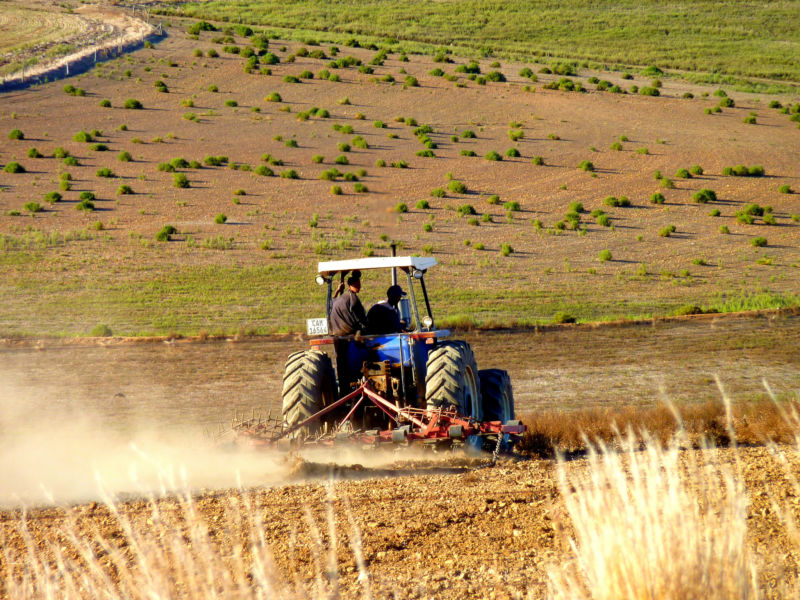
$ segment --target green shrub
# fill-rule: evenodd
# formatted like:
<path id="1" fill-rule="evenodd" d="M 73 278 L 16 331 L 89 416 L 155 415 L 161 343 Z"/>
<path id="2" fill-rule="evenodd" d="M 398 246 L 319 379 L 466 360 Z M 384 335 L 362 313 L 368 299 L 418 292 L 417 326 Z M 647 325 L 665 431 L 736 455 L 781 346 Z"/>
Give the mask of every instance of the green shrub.
<path id="1" fill-rule="evenodd" d="M 53 157 L 57 159 L 63 159 L 69 156 L 70 156 L 70 154 L 67 150 L 62 147 L 56 147 L 53 152 Z"/>
<path id="2" fill-rule="evenodd" d="M 334 195 L 341 195 L 342 193 L 342 188 L 338 185 L 333 185 L 330 190 L 331 194 Z"/>
<path id="3" fill-rule="evenodd" d="M 607 214 L 603 213 L 596 215 L 596 217 L 597 223 L 602 226 L 605 227 L 610 227 L 611 223 L 611 219 L 610 218 Z"/>
<path id="4" fill-rule="evenodd" d="M 88 143 L 93 141 L 91 134 L 85 131 L 81 130 L 73 136 L 73 140 L 77 142 Z"/>
<path id="5" fill-rule="evenodd" d="M 282 98 L 281 95 L 276 92 L 272 92 L 263 99 L 267 102 L 271 102 L 278 103 L 282 102 Z"/>
<path id="6" fill-rule="evenodd" d="M 24 173 L 27 171 L 22 165 L 15 161 L 13 161 L 6 164 L 3 170 L 4 172 L 13 174 Z"/>
<path id="7" fill-rule="evenodd" d="M 704 188 L 695 193 L 692 197 L 692 201 L 698 203 L 704 203 L 713 202 L 717 200 L 717 194 L 712 190 Z"/>
<path id="8" fill-rule="evenodd" d="M 31 213 L 35 213 L 43 211 L 43 207 L 37 202 L 28 202 L 22 207 L 27 211 Z"/>
<path id="9" fill-rule="evenodd" d="M 218 156 L 208 155 L 204 157 L 203 164 L 207 166 L 220 166 L 228 162 L 228 157 L 224 156 Z"/>
<path id="10" fill-rule="evenodd" d="M 76 210 L 80 210 L 86 212 L 90 212 L 95 210 L 95 206 L 93 201 L 86 199 L 81 199 L 75 206 Z"/>
<path id="11" fill-rule="evenodd" d="M 418 87 L 419 85 L 417 78 L 410 75 L 407 75 L 404 80 L 404 87 Z"/>
<path id="12" fill-rule="evenodd" d="M 457 211 L 460 216 L 464 216 L 473 215 L 477 214 L 475 208 L 469 204 L 465 204 L 458 207 Z"/>
<path id="13" fill-rule="evenodd" d="M 138 99 L 129 98 L 125 100 L 123 105 L 125 109 L 134 109 L 136 110 L 144 108 L 142 104 Z"/>
<path id="14" fill-rule="evenodd" d="M 659 231 L 659 236 L 664 237 L 670 237 L 672 233 L 676 232 L 676 228 L 674 225 L 670 225 L 663 228 Z"/>
<path id="15" fill-rule="evenodd" d="M 424 150 L 420 150 L 416 152 L 416 156 L 420 157 L 424 157 L 431 158 L 435 157 L 435 153 L 431 150 L 430 149 L 426 149 Z"/>
<path id="16" fill-rule="evenodd" d="M 752 238 L 750 242 L 752 246 L 757 247 L 766 247 L 768 242 L 766 238 L 762 236 Z"/>
<path id="17" fill-rule="evenodd" d="M 400 202 L 394 207 L 394 211 L 397 213 L 407 213 L 408 211 L 408 207 L 406 203 Z"/>
<path id="18" fill-rule="evenodd" d="M 221 213 L 217 215 L 216 215 L 213 221 L 217 224 L 222 224 L 226 223 L 228 218 L 225 214 Z"/>
<path id="19" fill-rule="evenodd" d="M 351 144 L 355 147 L 362 149 L 368 149 L 369 145 L 367 141 L 361 136 L 356 136 L 351 140 Z"/>
<path id="20" fill-rule="evenodd" d="M 595 167 L 591 161 L 590 161 L 585 160 L 580 163 L 579 162 L 578 168 L 584 171 L 589 172 L 593 172 L 595 169 Z"/>
<path id="21" fill-rule="evenodd" d="M 454 193 L 463 194 L 467 193 L 467 189 L 466 185 L 459 181 L 455 180 L 451 180 L 448 184 L 448 189 Z"/>
<path id="22" fill-rule="evenodd" d="M 505 155 L 508 157 L 513 157 L 511 158 L 519 157 L 521 156 L 520 151 L 515 148 L 511 148 L 506 151 Z"/>
<path id="23" fill-rule="evenodd" d="M 623 144 L 619 142 L 615 142 L 611 144 L 610 149 L 614 151 L 619 151 L 623 150 Z"/>
<path id="24" fill-rule="evenodd" d="M 713 217 L 717 217 L 721 215 L 721 214 L 720 210 L 715 208 L 716 209 L 712 209 L 709 213 L 709 216 Z"/>
<path id="25" fill-rule="evenodd" d="M 126 184 L 124 184 L 119 187 L 117 191 L 117 195 L 130 195 L 134 193 L 134 192 L 131 186 Z"/>
<path id="26" fill-rule="evenodd" d="M 514 251 L 513 247 L 509 244 L 507 243 L 503 243 L 501 247 L 501 255 L 505 257 L 510 256 Z"/>
<path id="27" fill-rule="evenodd" d="M 599 252 L 597 257 L 598 261 L 602 262 L 606 262 L 607 261 L 612 260 L 612 254 L 610 250 L 606 249 Z"/>
<path id="28" fill-rule="evenodd" d="M 729 97 L 724 97 L 726 98 L 721 99 L 719 103 L 718 104 L 719 107 L 724 108 L 732 108 L 736 105 L 733 99 Z"/>
<path id="29" fill-rule="evenodd" d="M 62 200 L 62 195 L 58 192 L 53 191 L 53 192 L 46 193 L 43 200 L 51 204 L 58 202 Z"/>
<path id="30" fill-rule="evenodd" d="M 108 178 L 114 177 L 114 174 L 112 170 L 108 168 L 102 168 L 96 171 L 96 175 L 97 177 Z"/>
<path id="31" fill-rule="evenodd" d="M 383 121 L 377 120 L 373 122 L 373 127 L 382 129 L 387 127 L 385 123 Z"/>
<path id="32" fill-rule="evenodd" d="M 416 204 L 416 208 L 422 210 L 431 208 L 430 207 L 430 205 L 427 199 L 420 199 Z"/>
<path id="33" fill-rule="evenodd" d="M 355 193 L 368 193 L 368 189 L 367 186 L 362 183 L 355 183 L 353 188 Z"/>
<path id="34" fill-rule="evenodd" d="M 338 144 L 338 150 L 341 152 L 349 152 L 351 149 L 350 145 L 344 142 L 342 142 Z"/>
<path id="35" fill-rule="evenodd" d="M 757 119 L 755 115 L 749 115 L 743 118 L 743 123 L 748 124 L 757 124 Z"/>
<path id="36" fill-rule="evenodd" d="M 16 128 L 10 131 L 8 135 L 8 139 L 11 140 L 24 140 L 25 138 L 24 134 L 20 129 Z"/>
<path id="37" fill-rule="evenodd" d="M 274 177 L 274 171 L 266 165 L 260 165 L 255 169 L 255 173 L 260 176 Z"/>
<path id="38" fill-rule="evenodd" d="M 169 241 L 171 235 L 177 233 L 177 229 L 171 225 L 164 225 L 155 236 L 155 240 L 164 242 Z"/>
<path id="39" fill-rule="evenodd" d="M 668 178 L 664 177 L 662 177 L 659 181 L 660 187 L 667 189 L 674 189 L 674 184 L 672 180 Z"/>
<path id="40" fill-rule="evenodd" d="M 349 159 L 344 155 L 340 155 L 335 158 L 334 162 L 337 164 L 342 165 L 348 165 L 349 163 Z"/>
<path id="41" fill-rule="evenodd" d="M 491 151 L 484 155 L 484 159 L 491 161 L 502 161 L 502 156 L 498 153 L 495 151 Z"/>
<path id="42" fill-rule="evenodd" d="M 503 209 L 507 211 L 516 212 L 520 211 L 521 209 L 520 204 L 516 201 L 508 201 L 503 204 Z"/>
<path id="43" fill-rule="evenodd" d="M 436 188 L 432 190 L 431 189 L 430 195 L 434 197 L 441 198 L 445 197 L 446 193 L 444 189 L 442 188 Z"/>
<path id="44" fill-rule="evenodd" d="M 765 213 L 762 219 L 764 225 L 770 225 L 768 226 L 776 225 L 777 223 L 776 219 L 772 213 Z"/>
<path id="45" fill-rule="evenodd" d="M 681 168 L 675 173 L 675 177 L 678 178 L 687 179 L 691 178 L 691 174 L 690 173 L 687 169 Z"/>
<path id="46" fill-rule="evenodd" d="M 319 164 L 323 162 L 324 161 L 324 157 L 321 155 L 317 154 L 312 157 L 312 162 Z"/>
<path id="47" fill-rule="evenodd" d="M 299 179 L 299 175 L 296 170 L 292 169 L 288 169 L 288 170 L 281 171 L 280 176 L 281 178 L 290 179 Z"/>
<path id="48" fill-rule="evenodd" d="M 171 163 L 167 162 L 161 162 L 163 163 L 159 163 L 157 167 L 158 171 L 165 172 L 174 172 L 175 170 L 174 166 Z"/>
<path id="49" fill-rule="evenodd" d="M 118 161 L 123 162 L 128 162 L 132 161 L 132 156 L 128 151 L 123 151 L 118 154 Z"/>
<path id="50" fill-rule="evenodd" d="M 792 194 L 793 192 L 792 188 L 788 185 L 781 185 L 778 189 L 779 193 L 786 194 Z"/>
<path id="51" fill-rule="evenodd" d="M 727 235 L 730 233 L 729 228 L 725 225 L 721 225 L 718 230 L 720 234 Z"/>
<path id="52" fill-rule="evenodd" d="M 179 188 L 186 188 L 190 187 L 189 181 L 186 175 L 182 173 L 176 173 L 173 177 L 173 183 L 174 187 Z"/>

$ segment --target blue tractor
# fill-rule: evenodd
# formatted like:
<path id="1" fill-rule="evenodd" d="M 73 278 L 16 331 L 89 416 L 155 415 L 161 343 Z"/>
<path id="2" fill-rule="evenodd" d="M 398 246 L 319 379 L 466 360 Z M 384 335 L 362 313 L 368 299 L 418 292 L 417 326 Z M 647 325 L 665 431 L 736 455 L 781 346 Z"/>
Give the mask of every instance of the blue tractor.
<path id="1" fill-rule="evenodd" d="M 474 354 L 468 342 L 448 339 L 450 331 L 436 328 L 425 279 L 427 272 L 438 263 L 433 257 L 391 256 L 320 262 L 316 282 L 326 290 L 325 317 L 307 320 L 310 348 L 289 355 L 284 372 L 281 434 L 275 436 L 298 443 L 320 442 L 358 438 L 363 442 L 395 442 L 460 443 L 499 448 L 524 431 L 524 425 L 514 420 L 514 402 L 511 382 L 507 372 L 499 369 L 478 370 Z M 397 307 L 405 330 L 399 333 L 372 335 L 367 331 L 344 337 L 329 336 L 329 322 L 335 285 L 353 271 L 369 274 L 378 270 L 387 272 L 386 284 L 396 284 L 398 275 L 406 279 L 407 296 L 401 299 Z M 370 286 L 377 279 L 369 278 Z"/>

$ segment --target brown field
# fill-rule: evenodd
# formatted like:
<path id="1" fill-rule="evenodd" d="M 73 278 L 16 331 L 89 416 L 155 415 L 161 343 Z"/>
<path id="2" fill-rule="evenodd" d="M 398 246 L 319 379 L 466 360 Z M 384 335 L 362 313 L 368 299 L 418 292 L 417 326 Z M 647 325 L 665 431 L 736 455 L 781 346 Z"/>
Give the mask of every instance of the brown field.
<path id="1" fill-rule="evenodd" d="M 509 82 L 478 85 L 460 76 L 460 85 L 427 74 L 436 65 L 451 73 L 455 65 L 433 63 L 429 57 L 392 55 L 369 76 L 352 69 L 333 69 L 342 82 L 315 79 L 284 84 L 284 74 L 318 73 L 328 62 L 305 57 L 271 66 L 272 75 L 244 74 L 244 59 L 228 53 L 205 31 L 197 42 L 175 27 L 161 44 L 104 64 L 69 82 L 86 90 L 85 98 L 66 95 L 61 82 L 3 95 L 1 165 L 16 160 L 29 171 L 23 174 L 0 173 L 0 233 L 7 236 L 2 285 L 8 309 L 1 328 L 10 334 L 83 334 L 100 321 L 119 334 L 252 330 L 301 330 L 303 317 L 318 313 L 317 293 L 310 294 L 316 259 L 386 251 L 384 239 L 398 240 L 409 253 L 432 252 L 444 265 L 432 285 L 439 315 L 480 322 L 543 322 L 561 309 L 583 320 L 664 314 L 688 304 L 710 306 L 751 294 L 781 295 L 797 293 L 799 196 L 777 192 L 781 184 L 800 189 L 797 165 L 800 132 L 788 116 L 766 106 L 771 97 L 733 93 L 737 107 L 709 116 L 702 111 L 718 102 L 709 89 L 666 79 L 659 98 L 590 91 L 585 94 L 542 89 L 558 76 L 544 75 L 526 92 L 518 63 L 500 65 Z M 184 169 L 190 188 L 174 188 L 172 173 L 160 172 L 156 165 L 179 157 L 202 162 L 205 155 L 227 155 L 229 166 Z M 354 193 L 354 183 L 339 180 L 343 195 L 330 195 L 333 182 L 320 180 L 320 172 L 335 166 L 342 172 L 367 171 L 360 179 L 369 193 Z M 422 145 L 398 116 L 433 126 L 436 158 L 416 157 Z M 750 202 L 772 207 L 776 225 L 737 223 L 734 213 Z M 585 233 L 554 230 L 574 201 L 583 203 Z M 284 161 L 272 171 L 296 170 L 299 180 L 255 175 L 265 153 Z M 58 188 L 58 173 L 67 169 L 74 183 L 61 202 L 47 206 L 43 195 Z M 71 138 L 80 130 L 100 130 L 108 152 L 97 152 Z M 764 165 L 766 177 L 724 177 L 722 168 L 739 164 Z M 467 193 L 431 198 L 433 188 L 447 188 L 449 175 L 467 185 Z M 74 210 L 80 191 L 96 193 L 96 211 L 89 213 Z M 51 153 L 59 145 L 80 159 L 81 167 L 64 167 Z M 31 200 L 45 206 L 34 218 L 7 215 Z M 718 202 L 695 205 L 690 197 L 701 188 L 716 190 Z M 270 41 L 270 51 L 285 59 L 302 45 Z M 516 147 L 522 156 L 493 163 L 482 156 L 493 149 L 502 154 Z M 155 234 L 167 223 L 179 229 L 171 243 L 156 243 Z M 337 146 L 359 135 L 370 147 L 342 152 Z M 599 226 L 587 212 L 599 208 L 609 213 L 612 227 Z M 602 202 L 608 196 L 628 196 L 633 207 L 609 207 Z M 466 203 L 475 206 L 478 227 L 454 210 Z M 343 47 L 341 53 L 369 62 L 375 52 Z M 680 180 L 674 173 L 701 164 L 704 175 Z M 312 106 L 329 111 L 329 118 L 297 119 Z M 613 83 L 648 85 L 650 80 L 623 81 L 617 73 L 597 73 Z M 366 281 L 367 301 L 378 299 L 384 284 Z M 662 189 L 652 175 L 657 170 L 674 181 L 675 189 Z M 525 137 L 514 143 L 508 138 L 511 122 L 517 122 Z M 375 167 L 378 160 L 408 162 L 408 169 Z M 225 280 L 239 272 L 243 280 L 229 296 Z M 126 98 L 140 99 L 145 110 L 121 109 Z M 221 58 L 194 57 L 192 51 L 215 48 Z M 404 87 L 402 69 L 419 79 L 419 87 Z M 21 128 L 26 140 L 8 141 L 4 132 Z M 650 204 L 650 195 L 660 190 L 667 199 L 664 205 Z M 576 168 L 583 159 L 595 163 L 595 174 Z M 756 235 L 767 238 L 767 247 L 755 248 L 750 242 Z M 32 160 L 25 153 L 33 145 L 46 157 Z M 333 124 L 352 126 L 353 135 L 334 132 Z M 504 202 L 520 203 L 508 222 Z M 573 79 L 593 90 L 586 71 Z M 271 92 L 280 93 L 283 103 L 264 102 Z M 749 112 L 757 113 L 757 125 L 741 122 Z M 599 263 L 598 253 L 607 248 L 614 258 Z M 156 92 L 155 81 L 165 81 L 170 93 Z M 134 195 L 116 195 L 122 184 L 132 187 Z M 408 204 L 408 214 L 393 212 L 399 201 Z M 122 150 L 133 155 L 131 163 L 116 160 Z M 658 235 L 669 224 L 677 228 L 669 238 Z M 104 167 L 114 171 L 111 179 L 95 176 Z M 506 258 L 499 251 L 505 242 L 515 251 Z M 338 155 L 347 155 L 349 166 L 333 164 Z M 225 226 L 213 223 L 219 212 L 228 216 Z M 468 128 L 476 133 L 474 140 L 459 137 Z M 543 156 L 545 166 L 530 164 L 533 156 Z M 483 73 L 492 70 L 488 59 L 480 61 Z M 609 147 L 625 135 L 620 152 Z M 478 157 L 461 157 L 461 150 L 473 150 Z M 490 195 L 499 195 L 500 205 L 488 204 Z M 377 81 L 390 73 L 396 84 Z M 424 198 L 431 208 L 414 208 Z M 681 99 L 689 89 L 697 98 Z M 113 107 L 98 106 L 105 97 Z"/>
<path id="2" fill-rule="evenodd" d="M 729 298 L 797 296 L 799 195 L 777 192 L 782 184 L 800 190 L 800 132 L 787 115 L 766 107 L 771 97 L 732 93 L 737 107 L 704 115 L 718 100 L 709 89 L 666 78 L 659 98 L 598 92 L 586 81 L 593 74 L 628 88 L 650 80 L 623 81 L 617 73 L 580 73 L 588 94 L 543 89 L 551 74 L 532 85 L 517 74 L 523 65 L 502 63 L 508 83 L 450 82 L 427 73 L 437 65 L 429 57 L 392 55 L 371 75 L 338 68 L 339 83 L 317 77 L 327 62 L 304 57 L 284 62 L 301 44 L 270 40 L 270 50 L 282 58 L 270 74 L 244 74 L 244 58 L 224 52 L 207 31 L 192 41 L 174 21 L 162 43 L 99 66 L 87 75 L 1 96 L 0 166 L 18 160 L 28 172 L 0 176 L 0 421 L 0 597 L 31 597 L 22 578 L 34 577 L 57 598 L 75 590 L 59 586 L 68 575 L 85 574 L 73 596 L 144 597 L 151 588 L 179 598 L 265 589 L 255 562 L 259 534 L 265 536 L 277 587 L 267 597 L 296 597 L 286 585 L 313 597 L 366 597 L 365 580 L 376 598 L 540 598 L 548 593 L 548 574 L 575 565 L 570 541 L 581 534 L 566 502 L 598 470 L 582 453 L 560 466 L 553 459 L 507 458 L 487 469 L 483 458 L 360 455 L 343 460 L 228 456 L 195 434 L 237 412 L 278 410 L 284 357 L 308 342 L 298 335 L 262 339 L 237 336 L 198 344 L 175 338 L 134 344 L 118 339 L 19 341 L 20 336 L 83 336 L 97 323 L 107 323 L 116 334 L 297 331 L 323 305 L 313 279 L 317 259 L 388 252 L 388 240 L 398 240 L 408 253 L 433 253 L 442 263 L 430 281 L 436 313 L 457 323 L 548 323 L 558 310 L 586 320 L 667 314 L 686 304 L 712 306 Z M 695 508 L 713 521 L 718 503 L 732 495 L 742 498 L 746 555 L 763 598 L 796 596 L 799 546 L 796 445 L 766 446 L 764 435 L 791 442 L 800 429 L 770 406 L 765 381 L 781 401 L 798 399 L 797 310 L 730 317 L 713 315 L 608 326 L 581 325 L 466 332 L 481 367 L 506 367 L 512 375 L 518 412 L 564 451 L 582 447 L 579 430 L 608 433 L 614 424 L 664 419 L 663 399 L 673 402 L 724 441 L 720 382 L 732 399 L 743 446 L 703 452 L 687 442 L 677 454 Z M 554 229 L 574 201 L 609 214 L 613 227 L 602 227 L 584 212 L 585 232 Z M 228 156 L 228 165 L 179 168 L 191 185 L 179 189 L 157 165 L 179 157 L 202 162 L 208 156 Z M 777 224 L 740 224 L 734 214 L 749 202 L 771 207 Z M 423 146 L 400 117 L 432 126 L 436 158 L 415 156 Z M 319 173 L 334 166 L 358 176 L 369 192 L 356 194 L 353 182 L 320 180 Z M 266 153 L 284 162 L 273 171 L 296 169 L 299 179 L 256 175 Z M 724 166 L 764 165 L 766 177 L 723 177 Z M 95 128 L 109 151 L 93 151 L 72 136 Z M 122 498 L 116 515 L 102 501 L 95 475 Z M 65 170 L 73 176 L 61 202 L 43 203 Z M 42 491 L 55 494 L 48 504 L 73 506 L 14 509 Z M 450 176 L 466 185 L 466 193 L 429 194 Z M 98 196 L 93 213 L 74 210 L 82 190 Z M 718 202 L 697 205 L 690 198 L 701 187 L 716 190 Z M 386 282 L 365 280 L 365 303 L 379 298 Z M 488 162 L 482 155 L 517 147 L 522 157 Z M 63 146 L 82 163 L 67 168 L 51 154 Z M 375 52 L 343 47 L 340 53 L 369 62 Z M 168 243 L 154 240 L 165 223 L 179 229 Z M 628 196 L 631 208 L 605 206 L 606 196 Z M 653 545 L 667 548 L 663 565 L 681 553 L 654 535 Z M 685 180 L 672 175 L 699 164 L 705 174 Z M 475 206 L 478 226 L 455 210 L 466 203 Z M 191 493 L 174 495 L 182 465 Z M 297 118 L 313 106 L 329 111 L 329 117 Z M 316 75 L 297 84 L 282 81 L 306 69 Z M 370 147 L 338 149 L 358 134 Z M 652 175 L 659 169 L 676 187 L 663 189 Z M 66 83 L 86 89 L 83 98 L 63 93 Z M 403 70 L 419 79 L 419 87 L 403 87 Z M 121 108 L 128 97 L 142 101 L 143 111 Z M 515 143 L 507 136 L 513 121 L 525 135 Z M 709 526 L 708 537 L 724 539 L 725 528 Z M 24 204 L 44 203 L 44 211 L 29 215 Z M 576 168 L 583 159 L 595 163 L 594 174 Z M 656 190 L 667 196 L 663 206 L 649 202 Z M 501 203 L 520 203 L 509 219 Z M 756 235 L 768 238 L 766 248 L 750 245 Z M 332 129 L 333 123 L 354 128 L 347 136 Z M 135 194 L 117 195 L 120 185 L 131 185 Z M 114 170 L 111 179 L 95 175 L 103 167 Z M 749 112 L 757 113 L 757 124 L 742 123 Z M 25 140 L 6 138 L 17 127 Z M 230 489 L 239 478 L 248 491 Z M 559 486 L 558 468 L 570 478 Z M 264 101 L 274 91 L 283 102 Z M 45 157 L 28 158 L 32 146 Z M 613 260 L 596 259 L 607 248 Z"/>

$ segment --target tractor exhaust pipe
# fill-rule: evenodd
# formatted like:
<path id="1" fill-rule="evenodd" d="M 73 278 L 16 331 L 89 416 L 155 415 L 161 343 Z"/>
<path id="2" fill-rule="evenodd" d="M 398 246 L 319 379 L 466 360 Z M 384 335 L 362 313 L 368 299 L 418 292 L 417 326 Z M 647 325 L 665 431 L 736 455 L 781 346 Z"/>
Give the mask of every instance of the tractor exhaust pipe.
<path id="1" fill-rule="evenodd" d="M 392 282 L 392 286 L 397 285 L 397 275 L 396 268 L 392 268 L 392 274 L 391 278 Z M 391 248 L 391 255 L 392 257 L 396 257 L 396 249 L 397 251 L 396 243 L 392 242 L 390 246 Z"/>

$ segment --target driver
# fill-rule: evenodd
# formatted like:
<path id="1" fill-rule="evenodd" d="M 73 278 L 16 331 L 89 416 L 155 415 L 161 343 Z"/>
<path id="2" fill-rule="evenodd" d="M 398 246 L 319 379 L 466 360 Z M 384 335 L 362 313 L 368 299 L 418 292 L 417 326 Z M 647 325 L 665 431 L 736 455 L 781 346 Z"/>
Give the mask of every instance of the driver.
<path id="1" fill-rule="evenodd" d="M 387 299 L 374 304 L 370 309 L 367 315 L 370 334 L 389 334 L 402 332 L 404 329 L 397 306 L 401 298 L 407 295 L 405 291 L 398 285 L 392 285 L 387 290 L 386 294 Z"/>

